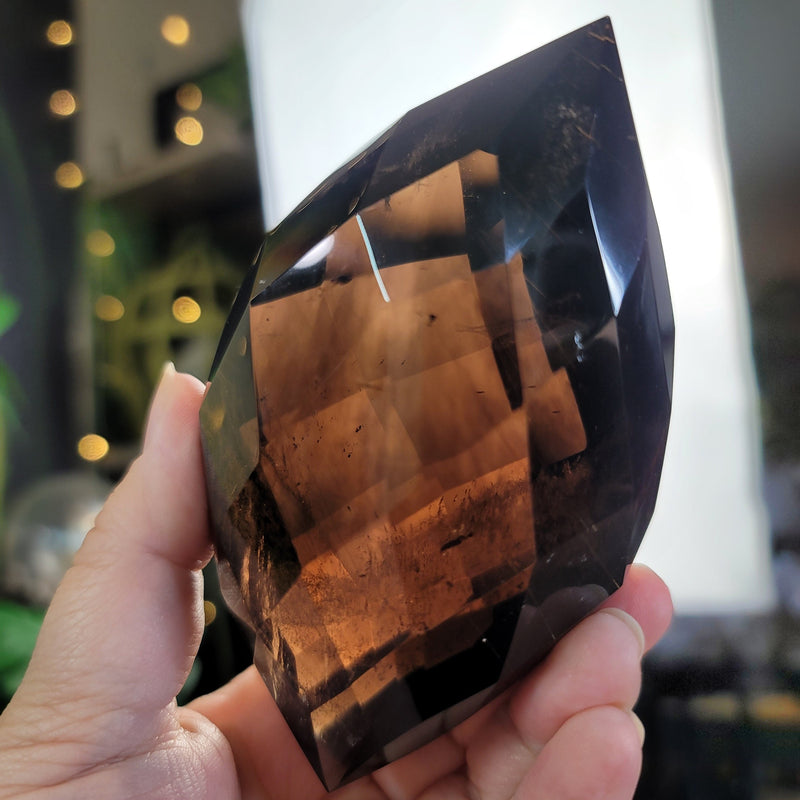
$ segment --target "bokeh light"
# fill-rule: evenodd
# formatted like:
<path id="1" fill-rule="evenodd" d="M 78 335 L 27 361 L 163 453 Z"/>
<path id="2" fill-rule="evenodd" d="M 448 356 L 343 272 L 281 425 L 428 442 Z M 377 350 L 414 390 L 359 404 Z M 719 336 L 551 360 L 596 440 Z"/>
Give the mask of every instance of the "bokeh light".
<path id="1" fill-rule="evenodd" d="M 81 186 L 84 182 L 84 175 L 79 165 L 72 161 L 63 162 L 56 170 L 55 175 L 55 181 L 61 188 L 70 189 L 75 189 Z"/>
<path id="2" fill-rule="evenodd" d="M 111 235 L 106 231 L 101 229 L 95 229 L 88 233 L 85 240 L 85 245 L 88 252 L 97 257 L 107 257 L 112 255 L 115 251 L 116 246 L 115 241 Z"/>
<path id="3" fill-rule="evenodd" d="M 166 41 L 175 46 L 182 46 L 186 44 L 190 37 L 190 28 L 188 22 L 183 16 L 177 15 L 169 15 L 162 21 L 161 28 L 161 34 Z"/>
<path id="4" fill-rule="evenodd" d="M 52 113 L 58 116 L 67 117 L 75 113 L 77 109 L 77 102 L 75 97 L 69 90 L 61 89 L 52 93 L 49 100 L 49 107 Z"/>
<path id="5" fill-rule="evenodd" d="M 113 322 L 117 321 L 123 317 L 125 313 L 125 307 L 121 300 L 111 295 L 103 295 L 98 297 L 95 303 L 95 313 L 98 318 L 105 322 Z"/>
<path id="6" fill-rule="evenodd" d="M 196 111 L 200 108 L 203 98 L 201 88 L 192 82 L 182 84 L 176 91 L 175 98 L 179 107 L 187 111 Z"/>
<path id="7" fill-rule="evenodd" d="M 172 306 L 172 312 L 175 319 L 181 323 L 190 324 L 195 322 L 201 317 L 201 307 L 195 300 L 187 296 L 181 296 L 176 299 Z"/>
<path id="8" fill-rule="evenodd" d="M 201 124 L 195 117 L 187 116 L 179 119 L 174 128 L 176 138 L 182 143 L 186 145 L 193 146 L 199 145 L 203 139 L 203 129 Z"/>
<path id="9" fill-rule="evenodd" d="M 55 20 L 48 26 L 46 34 L 47 40 L 52 44 L 58 46 L 65 46 L 69 45 L 73 42 L 74 36 L 72 26 L 66 20 Z"/>
<path id="10" fill-rule="evenodd" d="M 77 451 L 79 456 L 83 459 L 90 462 L 96 462 L 102 459 L 108 454 L 110 447 L 108 441 L 103 437 L 97 434 L 87 434 L 80 439 L 77 444 Z"/>

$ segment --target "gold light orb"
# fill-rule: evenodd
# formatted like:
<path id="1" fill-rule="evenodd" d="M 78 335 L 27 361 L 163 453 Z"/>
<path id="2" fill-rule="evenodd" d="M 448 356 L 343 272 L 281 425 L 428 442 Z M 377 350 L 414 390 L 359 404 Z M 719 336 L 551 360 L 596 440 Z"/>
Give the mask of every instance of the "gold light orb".
<path id="1" fill-rule="evenodd" d="M 176 91 L 175 96 L 176 102 L 179 107 L 187 111 L 197 111 L 202 104 L 203 97 L 201 88 L 193 83 L 189 82 L 181 85 Z"/>
<path id="2" fill-rule="evenodd" d="M 115 240 L 107 231 L 100 229 L 91 230 L 86 236 L 85 245 L 89 253 L 97 257 L 110 257 L 115 251 Z"/>
<path id="3" fill-rule="evenodd" d="M 785 692 L 776 692 L 760 694 L 750 700 L 748 706 L 751 717 L 762 724 L 790 727 L 796 729 L 800 721 L 800 699 L 796 694 Z"/>
<path id="4" fill-rule="evenodd" d="M 61 117 L 68 117 L 75 113 L 77 109 L 77 102 L 75 97 L 69 90 L 61 89 L 52 93 L 49 100 L 49 107 L 52 113 Z"/>
<path id="5" fill-rule="evenodd" d="M 63 162 L 56 170 L 55 175 L 55 180 L 58 186 L 65 189 L 75 189 L 81 186 L 84 182 L 84 175 L 79 165 L 72 161 Z"/>
<path id="6" fill-rule="evenodd" d="M 186 116 L 179 119 L 176 124 L 174 129 L 176 138 L 182 143 L 189 146 L 195 146 L 200 144 L 203 139 L 203 128 L 200 122 L 195 118 L 190 116 Z"/>
<path id="7" fill-rule="evenodd" d="M 186 324 L 190 324 L 195 322 L 201 317 L 201 307 L 195 300 L 187 296 L 181 296 L 176 299 L 172 306 L 172 312 L 175 319 L 179 322 Z"/>
<path id="8" fill-rule="evenodd" d="M 95 301 L 95 314 L 101 321 L 108 322 L 113 322 L 117 321 L 123 317 L 125 313 L 125 307 L 121 300 L 111 295 L 102 295 Z"/>
<path id="9" fill-rule="evenodd" d="M 103 437 L 97 434 L 87 434 L 80 439 L 77 444 L 77 451 L 79 456 L 83 459 L 90 462 L 96 462 L 101 460 L 108 454 L 110 447 L 108 441 Z"/>
<path id="10" fill-rule="evenodd" d="M 65 20 L 55 20 L 48 26 L 46 34 L 47 40 L 52 44 L 58 46 L 66 46 L 71 44 L 74 38 L 74 34 L 71 24 Z"/>
<path id="11" fill-rule="evenodd" d="M 190 35 L 190 27 L 186 18 L 180 15 L 170 15 L 165 17 L 161 24 L 161 34 L 166 41 L 175 46 L 183 46 L 189 41 Z"/>

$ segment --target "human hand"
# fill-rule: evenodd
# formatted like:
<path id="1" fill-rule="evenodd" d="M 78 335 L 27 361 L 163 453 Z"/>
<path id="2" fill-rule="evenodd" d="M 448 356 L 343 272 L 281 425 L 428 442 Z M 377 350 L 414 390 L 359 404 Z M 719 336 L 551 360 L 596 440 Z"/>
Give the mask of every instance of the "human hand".
<path id="1" fill-rule="evenodd" d="M 53 600 L 23 684 L 0 719 L 0 798 L 122 798 L 318 800 L 326 795 L 253 667 L 219 690 L 180 709 L 174 699 L 187 676 L 203 631 L 202 567 L 211 556 L 197 419 L 203 388 L 199 382 L 167 368 L 153 403 L 142 453 L 103 509 Z M 620 591 L 561 641 L 544 663 L 521 683 L 447 735 L 373 775 L 340 789 L 334 797 L 370 800 L 538 798 L 631 798 L 641 764 L 641 726 L 630 711 L 640 690 L 640 655 L 664 633 L 672 612 L 664 584 L 647 568 L 633 567 Z"/>

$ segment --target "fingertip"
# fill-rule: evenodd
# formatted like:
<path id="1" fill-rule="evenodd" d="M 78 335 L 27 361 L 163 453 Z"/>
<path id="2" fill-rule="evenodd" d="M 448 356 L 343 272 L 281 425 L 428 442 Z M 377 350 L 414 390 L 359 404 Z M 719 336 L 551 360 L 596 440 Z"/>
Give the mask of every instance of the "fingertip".
<path id="1" fill-rule="evenodd" d="M 76 563 L 97 557 L 104 558 L 109 548 L 123 552 L 129 561 L 145 554 L 155 555 L 189 571 L 204 567 L 213 553 L 208 526 L 206 494 L 199 429 L 199 408 L 205 387 L 190 375 L 176 372 L 170 363 L 164 369 L 151 404 L 142 452 L 133 462 L 97 517 L 93 531 L 88 535 L 76 557 Z"/>
<path id="2" fill-rule="evenodd" d="M 176 713 L 177 721 L 181 728 L 182 742 L 194 756 L 199 769 L 179 774 L 179 779 L 186 780 L 186 794 L 198 800 L 215 800 L 222 798 L 239 796 L 239 786 L 234 757 L 230 745 L 218 728 L 200 714 L 187 708 L 177 708 Z M 185 792 L 175 792 L 183 797 Z"/>
<path id="3" fill-rule="evenodd" d="M 176 426 L 183 427 L 189 425 L 196 428 L 199 408 L 205 388 L 199 380 L 185 373 L 178 373 L 172 362 L 167 362 L 164 367 L 152 399 L 145 428 L 144 443 L 144 450 L 156 446 L 165 436 L 169 436 Z"/>
<path id="4" fill-rule="evenodd" d="M 630 711 L 629 716 L 633 724 L 639 738 L 640 746 L 644 746 L 645 736 L 646 734 L 644 725 L 640 719 L 634 711 Z"/>
<path id="5" fill-rule="evenodd" d="M 660 639 L 668 629 L 672 619 L 673 607 L 670 591 L 666 584 L 652 569 L 642 564 L 632 564 L 627 571 L 623 584 L 600 608 L 618 608 L 630 615 L 639 623 L 644 634 L 646 651 L 652 648 Z"/>
<path id="6" fill-rule="evenodd" d="M 612 615 L 623 622 L 629 628 L 637 642 L 639 647 L 639 658 L 643 655 L 646 645 L 645 636 L 640 624 L 632 615 L 620 608 L 611 606 L 602 609 L 598 612 Z"/>
<path id="7" fill-rule="evenodd" d="M 636 621 L 626 613 L 618 609 L 607 608 L 589 616 L 558 642 L 546 660 L 530 675 L 523 679 L 509 701 L 508 713 L 523 741 L 531 748 L 541 747 L 570 718 L 586 709 L 603 706 L 631 709 L 635 703 L 641 687 L 641 663 L 643 636 Z"/>
<path id="8" fill-rule="evenodd" d="M 204 391 L 204 385 L 191 375 L 177 372 L 171 364 L 166 364 L 154 395 L 147 423 L 142 454 L 135 465 L 141 497 L 145 504 L 141 511 L 141 523 L 149 518 L 149 524 L 139 526 L 139 533 L 145 537 L 149 548 L 173 561 L 195 568 L 206 563 L 212 552 L 207 525 L 206 495 L 199 428 L 199 410 Z"/>

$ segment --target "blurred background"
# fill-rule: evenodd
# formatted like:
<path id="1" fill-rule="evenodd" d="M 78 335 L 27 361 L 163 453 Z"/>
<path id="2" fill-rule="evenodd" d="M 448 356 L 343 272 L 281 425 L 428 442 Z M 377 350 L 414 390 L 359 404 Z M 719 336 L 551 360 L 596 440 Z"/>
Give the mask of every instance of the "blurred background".
<path id="1" fill-rule="evenodd" d="M 150 394 L 166 359 L 205 380 L 232 297 L 265 232 L 336 167 L 408 108 L 600 16 L 611 14 L 667 257 L 677 325 L 675 409 L 659 505 L 641 557 L 664 574 L 675 595 L 677 618 L 665 641 L 648 656 L 639 713 L 648 728 L 640 798 L 800 798 L 800 227 L 800 110 L 795 87 L 800 71 L 800 5 L 792 0 L 676 0 L 665 9 L 625 0 L 575 2 L 558 11 L 537 0 L 401 2 L 376 9 L 362 0 L 278 2 L 274 0 L 39 0 L 5 0 L 0 6 L 0 708 L 11 696 L 24 670 L 48 600 L 102 502 L 136 453 Z M 207 574 L 206 635 L 184 697 L 215 688 L 250 661 L 247 638 L 226 613 L 211 570 Z"/>

